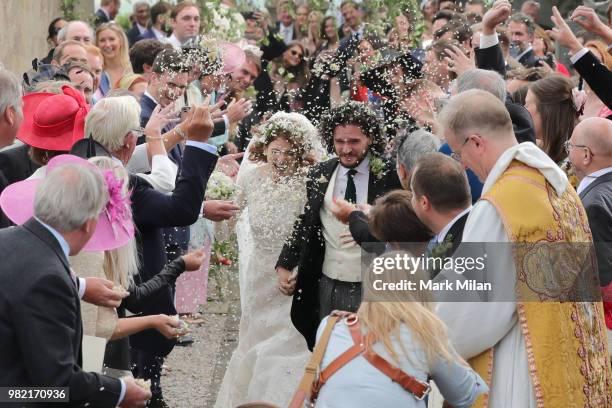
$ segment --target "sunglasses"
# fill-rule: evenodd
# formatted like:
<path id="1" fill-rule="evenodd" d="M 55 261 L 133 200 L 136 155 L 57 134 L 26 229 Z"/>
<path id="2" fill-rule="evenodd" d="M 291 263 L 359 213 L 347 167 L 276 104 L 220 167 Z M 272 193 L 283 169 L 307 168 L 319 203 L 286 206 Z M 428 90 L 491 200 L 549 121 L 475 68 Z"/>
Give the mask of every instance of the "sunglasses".
<path id="1" fill-rule="evenodd" d="M 300 59 L 303 58 L 303 54 L 298 51 L 295 50 L 295 49 L 291 49 L 293 50 L 290 50 L 291 55 L 299 57 Z"/>

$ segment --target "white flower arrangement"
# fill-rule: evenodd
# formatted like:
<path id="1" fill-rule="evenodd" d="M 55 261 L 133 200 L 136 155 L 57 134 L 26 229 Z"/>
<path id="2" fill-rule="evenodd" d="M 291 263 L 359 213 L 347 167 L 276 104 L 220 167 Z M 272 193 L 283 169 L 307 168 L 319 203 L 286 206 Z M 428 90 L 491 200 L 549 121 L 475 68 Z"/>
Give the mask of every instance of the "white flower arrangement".
<path id="1" fill-rule="evenodd" d="M 229 176 L 218 170 L 214 170 L 208 181 L 206 189 L 205 198 L 208 200 L 232 200 L 236 195 L 238 191 L 238 187 Z"/>
<path id="2" fill-rule="evenodd" d="M 369 160 L 370 168 L 370 172 L 374 175 L 380 180 L 384 175 L 386 173 L 385 168 L 385 164 L 383 160 L 379 157 L 373 156 L 371 155 Z"/>
<path id="3" fill-rule="evenodd" d="M 206 2 L 204 9 L 206 9 L 202 17 L 205 22 L 205 26 L 208 32 L 214 32 L 215 39 L 231 42 L 238 42 L 243 38 L 246 27 L 246 23 L 243 17 L 237 9 L 231 8 L 227 5 L 215 2 Z"/>

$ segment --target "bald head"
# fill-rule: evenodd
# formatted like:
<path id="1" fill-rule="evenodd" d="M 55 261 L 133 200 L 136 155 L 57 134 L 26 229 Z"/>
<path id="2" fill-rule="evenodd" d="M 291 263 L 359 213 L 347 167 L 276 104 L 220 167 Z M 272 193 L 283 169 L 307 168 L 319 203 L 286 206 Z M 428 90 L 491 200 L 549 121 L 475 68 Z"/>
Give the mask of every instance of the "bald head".
<path id="1" fill-rule="evenodd" d="M 449 133 L 457 138 L 462 139 L 473 133 L 488 139 L 509 140 L 516 140 L 513 131 L 511 118 L 505 106 L 498 97 L 487 91 L 476 89 L 472 89 L 460 93 L 452 97 L 440 113 L 438 117 L 438 122 L 445 136 Z"/>
<path id="2" fill-rule="evenodd" d="M 612 121 L 604 118 L 594 117 L 593 118 L 589 118 L 581 122 L 575 127 L 573 136 L 577 137 L 576 138 L 575 142 L 589 146 L 595 156 L 607 157 L 608 161 L 612 161 Z"/>
<path id="3" fill-rule="evenodd" d="M 612 166 L 612 122 L 607 119 L 601 118 L 588 118 L 577 125 L 574 130 L 567 146 L 568 152 L 568 157 L 575 171 L 576 175 L 580 180 L 590 174 L 601 169 Z"/>

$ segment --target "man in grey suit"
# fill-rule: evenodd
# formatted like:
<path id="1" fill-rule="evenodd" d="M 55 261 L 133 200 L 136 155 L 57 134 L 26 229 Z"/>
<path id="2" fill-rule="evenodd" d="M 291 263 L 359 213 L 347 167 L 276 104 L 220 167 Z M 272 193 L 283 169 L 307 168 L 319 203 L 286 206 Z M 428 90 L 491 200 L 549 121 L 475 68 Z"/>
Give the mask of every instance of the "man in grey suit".
<path id="1" fill-rule="evenodd" d="M 577 189 L 586 211 L 596 250 L 600 283 L 604 296 L 604 310 L 608 331 L 609 347 L 612 351 L 612 137 L 612 121 L 602 118 L 590 118 L 581 122 L 575 129 L 570 139 L 565 143 L 569 158 L 580 182 Z"/>
<path id="2" fill-rule="evenodd" d="M 101 173 L 83 166 L 68 164 L 56 168 L 38 185 L 34 199 L 34 216 L 21 226 L 0 230 L 0 343 L 0 387 L 67 387 L 68 407 L 144 407 L 152 393 L 137 385 L 133 378 L 116 379 L 95 373 L 84 372 L 81 368 L 82 356 L 82 324 L 79 297 L 85 290 L 83 283 L 72 274 L 68 262 L 68 256 L 78 254 L 94 233 L 99 215 L 108 201 L 108 193 Z M 8 406 L 30 406 L 25 400 Z"/>

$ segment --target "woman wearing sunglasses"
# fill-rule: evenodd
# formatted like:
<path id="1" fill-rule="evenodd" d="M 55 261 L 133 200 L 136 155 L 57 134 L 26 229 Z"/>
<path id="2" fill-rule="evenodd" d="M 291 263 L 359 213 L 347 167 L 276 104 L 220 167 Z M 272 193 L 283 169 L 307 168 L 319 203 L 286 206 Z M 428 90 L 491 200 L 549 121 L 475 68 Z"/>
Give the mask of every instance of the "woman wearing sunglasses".
<path id="1" fill-rule="evenodd" d="M 277 109 L 287 111 L 296 111 L 302 108 L 300 89 L 303 89 L 307 84 L 310 74 L 305 57 L 305 50 L 302 44 L 297 41 L 293 41 L 287 47 L 283 54 L 271 63 L 270 75 L 274 85 L 274 90 L 276 94 L 276 99 L 279 105 Z"/>

